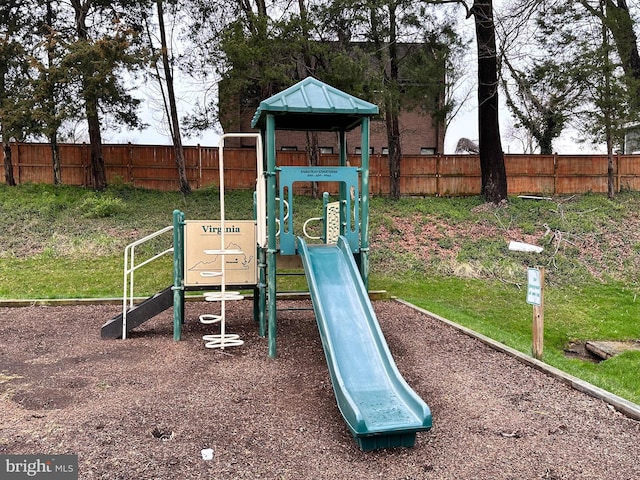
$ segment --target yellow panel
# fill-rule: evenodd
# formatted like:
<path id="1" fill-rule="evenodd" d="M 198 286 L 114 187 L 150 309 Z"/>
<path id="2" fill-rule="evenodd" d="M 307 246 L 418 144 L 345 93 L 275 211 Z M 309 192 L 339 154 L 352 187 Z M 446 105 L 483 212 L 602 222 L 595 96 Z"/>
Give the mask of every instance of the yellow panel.
<path id="1" fill-rule="evenodd" d="M 241 221 L 225 220 L 225 249 L 232 250 L 241 250 L 242 254 L 224 255 L 217 254 L 213 255 L 205 254 L 205 250 L 220 250 L 220 221 L 193 220 L 185 222 L 185 286 L 212 286 L 221 284 L 221 277 L 203 276 L 202 272 L 221 272 L 221 260 L 225 260 L 225 285 L 255 285 L 257 281 L 256 254 L 256 226 L 254 221 Z"/>
<path id="2" fill-rule="evenodd" d="M 330 244 L 336 244 L 338 240 L 340 233 L 340 202 L 336 201 L 327 204 L 326 209 L 326 231 L 325 236 L 326 240 L 325 243 Z"/>

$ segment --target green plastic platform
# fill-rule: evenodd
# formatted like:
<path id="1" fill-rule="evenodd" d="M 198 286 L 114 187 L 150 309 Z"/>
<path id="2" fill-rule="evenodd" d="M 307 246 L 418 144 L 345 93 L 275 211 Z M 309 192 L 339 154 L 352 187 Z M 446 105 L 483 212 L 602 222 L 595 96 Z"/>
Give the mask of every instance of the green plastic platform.
<path id="1" fill-rule="evenodd" d="M 382 448 L 414 446 L 417 432 L 429 430 L 432 425 L 431 413 L 427 404 L 413 391 L 400 374 L 388 348 L 349 246 L 348 241 L 341 235 L 337 245 L 307 245 L 303 238 L 298 238 L 298 248 L 304 267 L 325 354 L 338 406 L 349 428 L 361 449 L 367 451 Z"/>

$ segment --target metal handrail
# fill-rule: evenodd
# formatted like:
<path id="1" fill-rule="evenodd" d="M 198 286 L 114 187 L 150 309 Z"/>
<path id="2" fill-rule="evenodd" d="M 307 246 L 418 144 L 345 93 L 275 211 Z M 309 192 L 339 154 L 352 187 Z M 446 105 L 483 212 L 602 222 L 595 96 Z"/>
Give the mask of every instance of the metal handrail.
<path id="1" fill-rule="evenodd" d="M 135 263 L 135 247 L 144 243 L 160 235 L 173 230 L 174 226 L 168 226 L 160 230 L 144 237 L 130 244 L 125 247 L 124 258 L 123 292 L 122 315 L 122 338 L 126 340 L 127 326 L 127 312 L 129 308 L 133 308 L 134 294 L 133 296 L 134 284 L 134 272 L 139 268 L 165 255 L 174 251 L 173 247 L 165 250 L 144 261 L 137 265 Z"/>

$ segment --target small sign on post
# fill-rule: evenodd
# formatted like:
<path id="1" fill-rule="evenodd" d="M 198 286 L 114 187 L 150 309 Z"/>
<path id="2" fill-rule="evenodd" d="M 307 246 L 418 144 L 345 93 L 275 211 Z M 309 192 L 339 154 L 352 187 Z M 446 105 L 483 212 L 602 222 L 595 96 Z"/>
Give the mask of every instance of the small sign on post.
<path id="1" fill-rule="evenodd" d="M 528 268 L 528 276 L 527 299 L 527 303 L 536 306 L 541 306 L 542 294 L 541 269 L 537 268 Z"/>
<path id="2" fill-rule="evenodd" d="M 544 268 L 528 268 L 527 304 L 528 303 L 533 305 L 533 328 L 532 343 L 533 357 L 539 360 L 542 359 L 543 354 L 544 332 Z"/>

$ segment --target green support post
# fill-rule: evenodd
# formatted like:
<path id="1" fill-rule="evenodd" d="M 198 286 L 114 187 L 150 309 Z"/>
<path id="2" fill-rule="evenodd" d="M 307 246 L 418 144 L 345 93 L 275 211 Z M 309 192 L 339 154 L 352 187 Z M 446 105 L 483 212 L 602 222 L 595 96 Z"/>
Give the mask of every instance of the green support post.
<path id="1" fill-rule="evenodd" d="M 276 155 L 275 132 L 275 119 L 273 113 L 266 116 L 266 133 L 265 137 L 266 141 L 265 149 L 267 161 L 267 167 L 266 171 L 267 179 L 267 216 L 268 220 L 267 231 L 268 238 L 267 261 L 267 283 L 268 289 L 267 293 L 268 309 L 268 346 L 270 358 L 275 358 L 277 354 L 276 343 L 277 328 L 276 323 L 276 254 L 277 250 L 276 237 L 276 209 L 275 205 L 276 193 Z"/>
<path id="2" fill-rule="evenodd" d="M 266 311 L 265 313 L 266 305 L 266 259 L 265 248 L 259 247 L 257 251 L 259 272 L 258 285 L 258 309 L 259 337 L 266 337 Z"/>
<path id="3" fill-rule="evenodd" d="M 181 341 L 181 328 L 184 321 L 184 223 L 185 217 L 184 213 L 178 210 L 174 210 L 173 215 L 173 283 L 174 307 L 173 311 L 174 319 L 174 323 L 173 327 L 174 333 L 174 341 Z"/>
<path id="4" fill-rule="evenodd" d="M 369 117 L 363 117 L 361 125 L 361 159 L 362 163 L 361 178 L 361 229 L 360 233 L 361 237 L 361 255 L 360 272 L 365 287 L 368 291 L 369 262 L 368 256 L 369 250 L 369 157 Z"/>
<path id="5" fill-rule="evenodd" d="M 347 183 L 348 188 L 341 187 L 341 230 L 347 238 L 353 253 L 360 251 L 361 259 L 359 273 L 368 285 L 368 227 L 369 117 L 379 114 L 378 106 L 349 95 L 321 82 L 313 77 L 308 77 L 296 84 L 261 102 L 251 122 L 251 127 L 260 129 L 265 146 L 263 163 L 266 186 L 267 246 L 263 245 L 266 267 L 266 301 L 260 308 L 267 311 L 269 355 L 273 359 L 276 355 L 276 263 L 277 253 L 291 255 L 296 254 L 298 245 L 293 233 L 292 210 L 286 226 L 283 217 L 283 206 L 276 212 L 277 182 L 279 185 L 281 198 L 285 195 L 292 197 L 293 187 L 284 180 L 318 182 L 317 174 L 322 170 L 322 181 L 329 181 L 327 177 L 335 177 L 333 181 Z M 340 136 L 340 164 L 339 168 L 276 166 L 275 130 L 337 131 Z M 348 167 L 346 132 L 357 125 L 354 121 L 356 117 L 360 119 L 362 142 L 362 167 Z M 351 219 L 350 196 L 352 186 L 363 200 L 354 204 L 355 213 L 353 223 Z M 281 224 L 280 236 L 276 240 L 276 221 L 279 217 Z M 288 178 L 285 172 L 290 176 L 299 174 L 301 178 Z M 362 189 L 359 185 L 360 171 L 362 171 Z M 356 176 L 355 183 L 350 183 L 352 174 Z M 364 236 L 358 226 L 359 222 L 364 230 Z"/>
<path id="6" fill-rule="evenodd" d="M 339 228 L 341 236 L 346 234 L 346 229 L 347 219 L 351 213 L 346 207 L 346 198 L 350 193 L 344 183 L 340 182 L 339 187 L 340 213 L 340 226 Z M 347 166 L 347 154 L 346 135 L 344 131 L 339 131 L 339 165 L 343 167 Z"/>

